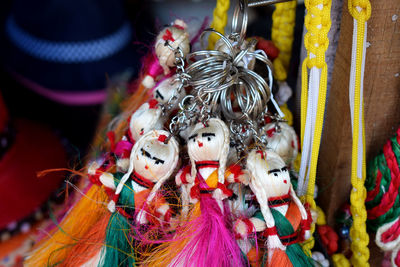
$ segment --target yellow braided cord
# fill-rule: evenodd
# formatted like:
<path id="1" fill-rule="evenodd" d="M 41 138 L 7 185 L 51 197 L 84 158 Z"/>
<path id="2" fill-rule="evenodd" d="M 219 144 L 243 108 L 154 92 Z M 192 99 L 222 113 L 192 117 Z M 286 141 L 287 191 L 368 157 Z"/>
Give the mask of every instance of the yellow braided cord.
<path id="1" fill-rule="evenodd" d="M 332 255 L 332 259 L 334 266 L 335 267 L 350 267 L 351 265 L 348 259 L 342 254 L 338 254 L 340 253 Z"/>
<path id="2" fill-rule="evenodd" d="M 327 224 L 325 214 L 322 209 L 318 206 L 316 206 L 317 215 L 317 219 L 316 224 L 320 226 L 322 225 L 326 225 Z"/>
<path id="3" fill-rule="evenodd" d="M 287 123 L 289 126 L 293 126 L 293 115 L 289 108 L 288 107 L 286 102 L 285 104 L 281 105 L 280 108 L 284 115 L 285 115 L 284 118 L 287 122 Z"/>
<path id="4" fill-rule="evenodd" d="M 272 21 L 271 38 L 276 47 L 280 50 L 279 55 L 273 62 L 274 68 L 274 75 L 276 79 L 282 81 L 286 80 L 287 76 L 287 72 L 291 56 L 292 46 L 294 38 L 295 17 L 296 15 L 297 0 L 286 2 L 277 4 L 272 16 Z"/>
<path id="5" fill-rule="evenodd" d="M 219 32 L 223 34 L 225 33 L 225 27 L 227 24 L 228 16 L 228 12 L 230 4 L 230 0 L 217 0 L 217 3 L 215 8 L 213 12 L 213 20 L 211 24 L 211 28 L 212 28 Z M 215 34 L 211 34 L 209 38 L 208 49 L 214 49 L 215 44 L 218 40 L 220 38 L 219 36 Z"/>
<path id="6" fill-rule="evenodd" d="M 357 34 L 356 57 L 355 85 L 354 100 L 353 134 L 352 153 L 351 182 L 353 188 L 350 195 L 351 211 L 353 218 L 353 223 L 350 232 L 352 256 L 351 262 L 355 267 L 368 266 L 369 252 L 368 245 L 369 241 L 369 237 L 366 230 L 366 224 L 367 214 L 365 206 L 366 190 L 364 184 L 366 176 L 365 151 L 365 131 L 363 105 L 361 97 L 361 78 L 362 72 L 363 52 L 365 29 L 366 22 L 369 18 L 371 14 L 371 6 L 369 0 L 348 0 L 348 6 L 349 12 L 357 22 Z M 362 127 L 363 151 L 362 160 L 362 177 L 358 177 L 357 172 L 357 165 L 359 154 L 358 148 L 360 123 Z M 360 110 L 361 112 L 361 122 L 360 119 Z"/>
<path id="7" fill-rule="evenodd" d="M 331 24 L 330 13 L 332 0 L 305 0 L 305 4 L 307 11 L 305 18 L 305 26 L 307 30 L 304 39 L 305 48 L 307 49 L 307 56 L 304 60 L 302 68 L 302 88 L 301 111 L 301 138 L 303 143 L 306 119 L 307 105 L 308 81 L 307 77 L 308 75 L 307 68 L 310 69 L 314 67 L 321 69 L 321 73 L 318 96 L 318 101 L 316 117 L 314 134 L 311 152 L 310 168 L 310 172 L 306 197 L 306 202 L 310 204 L 310 208 L 316 210 L 316 205 L 313 197 L 315 186 L 316 174 L 318 157 L 324 116 L 327 84 L 327 65 L 325 61 L 325 53 L 329 44 L 328 34 Z M 314 240 L 312 238 L 303 244 L 303 249 L 309 254 L 314 245 Z M 316 225 L 312 224 L 311 231 L 313 233 Z"/>

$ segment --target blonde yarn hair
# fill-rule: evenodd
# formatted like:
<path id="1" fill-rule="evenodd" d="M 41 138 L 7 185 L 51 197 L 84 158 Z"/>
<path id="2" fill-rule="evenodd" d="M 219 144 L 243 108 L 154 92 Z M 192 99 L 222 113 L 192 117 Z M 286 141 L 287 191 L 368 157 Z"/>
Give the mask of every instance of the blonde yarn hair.
<path id="1" fill-rule="evenodd" d="M 298 141 L 297 136 L 294 129 L 285 122 L 272 122 L 263 127 L 262 132 L 266 134 L 266 139 L 268 143 L 268 148 L 271 149 L 279 155 L 288 166 L 291 166 L 296 158 L 298 153 Z M 273 130 L 278 126 L 279 130 Z M 269 134 L 268 133 L 269 131 L 273 131 Z"/>
<path id="2" fill-rule="evenodd" d="M 129 167 L 128 171 L 124 174 L 116 188 L 115 193 L 117 196 L 121 192 L 124 185 L 131 175 L 135 168 L 135 158 L 137 154 L 143 148 L 145 143 L 153 141 L 158 140 L 160 135 L 165 135 L 166 137 L 170 135 L 170 133 L 166 131 L 162 130 L 152 130 L 144 135 L 136 142 L 131 151 Z M 165 153 L 174 158 L 170 164 L 168 171 L 159 177 L 157 183 L 156 183 L 147 199 L 149 203 L 154 197 L 157 191 L 161 186 L 172 174 L 175 170 L 179 159 L 179 150 L 177 142 L 172 136 L 165 145 L 169 147 L 172 151 Z M 116 205 L 114 203 L 112 206 Z"/>
<path id="3" fill-rule="evenodd" d="M 173 40 L 167 40 L 170 46 L 175 49 L 179 46 L 185 56 L 189 53 L 190 49 L 189 35 L 186 30 L 187 26 L 182 20 L 175 20 L 173 25 L 162 30 L 157 37 L 156 41 L 155 50 L 157 56 L 159 61 L 159 63 L 162 67 L 165 75 L 169 74 L 170 70 L 169 68 L 175 66 L 175 57 L 174 52 L 167 46 L 165 44 L 166 41 L 162 37 L 169 31 Z"/>
<path id="4" fill-rule="evenodd" d="M 207 121 L 208 128 L 220 129 L 220 134 L 215 130 L 215 138 L 222 138 L 218 140 L 221 141 L 221 146 L 218 155 L 204 155 L 210 159 L 215 158 L 219 161 L 218 176 L 218 182 L 224 183 L 226 166 L 228 158 L 229 147 L 230 139 L 230 132 L 228 128 L 225 123 L 221 120 L 217 118 L 212 118 Z M 190 149 L 191 145 L 188 139 L 188 153 L 190 158 L 191 164 L 191 175 L 193 179 L 197 174 L 195 159 L 197 155 L 198 150 Z M 195 125 L 193 129 L 189 135 L 190 136 L 199 132 L 200 130 L 205 128 L 204 123 L 200 122 Z"/>

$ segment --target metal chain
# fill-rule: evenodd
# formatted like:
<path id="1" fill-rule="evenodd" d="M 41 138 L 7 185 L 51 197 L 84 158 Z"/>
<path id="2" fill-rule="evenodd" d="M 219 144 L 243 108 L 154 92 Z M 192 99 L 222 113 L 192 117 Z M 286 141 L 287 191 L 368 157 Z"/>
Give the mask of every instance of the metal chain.
<path id="1" fill-rule="evenodd" d="M 166 40 L 165 45 L 166 46 L 174 52 L 175 59 L 176 73 L 176 77 L 177 77 L 175 81 L 179 81 L 179 86 L 174 93 L 165 104 L 161 105 L 162 111 L 164 115 L 174 107 L 174 101 L 176 101 L 181 92 L 187 85 L 190 78 L 190 74 L 189 76 L 185 71 L 185 62 L 184 55 L 181 48 L 180 47 L 174 48 L 170 45 L 168 41 L 167 42 Z"/>

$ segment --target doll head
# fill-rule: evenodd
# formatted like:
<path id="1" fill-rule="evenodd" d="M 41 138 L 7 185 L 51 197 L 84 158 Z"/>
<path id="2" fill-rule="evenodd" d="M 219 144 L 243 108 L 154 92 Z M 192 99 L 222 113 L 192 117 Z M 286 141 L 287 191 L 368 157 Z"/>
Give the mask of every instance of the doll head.
<path id="1" fill-rule="evenodd" d="M 176 95 L 177 99 L 171 102 L 172 106 L 173 105 L 172 109 L 176 109 L 178 105 L 186 94 L 184 89 L 182 88 L 180 93 L 178 95 L 177 91 L 180 85 L 180 83 L 177 79 L 177 75 L 174 75 L 170 77 L 165 79 L 158 84 L 154 89 L 153 94 L 153 98 L 156 99 L 159 103 L 164 104 L 168 103 L 169 99 L 173 96 Z"/>
<path id="2" fill-rule="evenodd" d="M 129 126 L 133 139 L 137 141 L 139 138 L 151 130 L 157 129 L 161 129 L 163 126 L 163 122 L 161 116 L 162 112 L 160 107 L 158 107 L 157 102 L 152 100 L 147 103 L 142 104 L 137 111 L 133 113 L 130 119 Z"/>
<path id="3" fill-rule="evenodd" d="M 178 47 L 180 47 L 185 57 L 189 53 L 190 47 L 189 35 L 186 30 L 187 26 L 182 20 L 175 20 L 173 25 L 166 28 L 161 31 L 157 37 L 155 47 L 155 51 L 160 64 L 163 67 L 165 75 L 169 73 L 169 68 L 174 67 L 175 65 L 175 57 L 174 52 L 169 47 L 165 45 L 166 42 L 175 49 Z"/>
<path id="4" fill-rule="evenodd" d="M 170 177 L 177 167 L 179 156 L 179 149 L 176 140 L 172 137 L 168 139 L 169 132 L 162 130 L 153 130 L 143 135 L 136 143 L 131 150 L 129 168 L 127 173 L 125 173 L 116 189 L 115 194 L 119 195 L 124 185 L 134 171 L 146 179 L 151 181 L 155 184 L 147 200 L 150 201 L 154 198 L 156 192 L 166 180 Z"/>
<path id="5" fill-rule="evenodd" d="M 188 153 L 191 161 L 192 169 L 192 176 L 196 176 L 196 162 L 201 161 L 219 161 L 219 169 L 218 173 L 219 181 L 223 183 L 226 163 L 229 150 L 229 145 L 230 139 L 229 130 L 222 120 L 216 118 L 212 118 L 207 121 L 207 125 L 200 122 L 195 125 L 189 136 L 187 141 Z"/>
<path id="6" fill-rule="evenodd" d="M 297 136 L 293 128 L 284 122 L 276 122 L 270 123 L 263 127 L 262 132 L 266 134 L 266 139 L 268 142 L 268 148 L 271 149 L 279 155 L 288 166 L 292 164 L 296 157 L 298 153 L 298 145 Z"/>
<path id="7" fill-rule="evenodd" d="M 162 180 L 169 177 L 177 165 L 178 157 L 178 144 L 174 138 L 170 138 L 166 144 L 165 141 L 170 134 L 166 131 L 162 130 L 153 130 L 142 136 L 135 144 L 134 148 L 132 149 L 131 160 L 135 172 L 147 179 L 155 183 L 159 180 Z"/>
<path id="8" fill-rule="evenodd" d="M 254 192 L 258 200 L 266 198 L 266 202 L 271 197 L 277 197 L 282 196 L 288 193 L 291 187 L 289 172 L 284 162 L 279 155 L 271 150 L 261 151 L 263 150 L 252 150 L 248 156 L 247 161 L 247 169 L 250 174 L 250 186 Z"/>
<path id="9" fill-rule="evenodd" d="M 215 44 L 215 45 L 214 49 L 218 51 L 223 52 L 229 55 L 234 56 L 241 52 L 243 50 L 248 49 L 249 52 L 254 52 L 255 50 L 255 45 L 253 45 L 249 47 L 249 42 L 245 39 L 239 48 L 238 44 L 232 40 L 228 40 L 222 38 L 220 38 Z M 251 56 L 247 54 L 238 62 L 238 66 L 247 68 L 252 70 L 254 69 L 255 61 L 256 61 L 254 56 Z M 232 46 L 227 45 L 227 40 L 231 45 Z"/>
<path id="10" fill-rule="evenodd" d="M 179 158 L 179 147 L 177 141 L 172 137 L 168 138 L 170 134 L 169 132 L 162 130 L 153 130 L 142 136 L 135 144 L 131 152 L 130 163 L 134 171 L 143 177 L 151 181 L 155 184 L 147 200 L 149 202 L 153 199 L 156 193 L 162 185 L 172 174 L 176 170 Z"/>

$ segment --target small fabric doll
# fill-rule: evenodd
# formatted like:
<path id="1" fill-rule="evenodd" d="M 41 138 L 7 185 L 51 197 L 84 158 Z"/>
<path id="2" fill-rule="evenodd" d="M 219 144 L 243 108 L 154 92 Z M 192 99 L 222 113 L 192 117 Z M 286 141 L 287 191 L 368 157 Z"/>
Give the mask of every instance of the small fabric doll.
<path id="1" fill-rule="evenodd" d="M 148 72 L 144 79 L 143 78 L 142 84 L 147 88 L 153 88 L 160 75 L 169 75 L 172 69 L 175 65 L 175 57 L 174 52 L 171 48 L 175 49 L 179 47 L 183 54 L 183 58 L 189 53 L 190 49 L 190 44 L 189 35 L 186 30 L 187 26 L 185 22 L 179 19 L 175 20 L 173 25 L 166 28 L 161 31 L 158 35 L 156 39 L 155 48 L 156 57 L 150 65 Z"/>
<path id="2" fill-rule="evenodd" d="M 141 105 L 129 118 L 129 124 L 124 136 L 116 144 L 111 146 L 111 152 L 106 153 L 101 164 L 93 162 L 89 168 L 88 173 L 89 179 L 94 183 L 100 185 L 99 176 L 106 172 L 116 165 L 118 171 L 123 172 L 127 171 L 129 164 L 129 159 L 132 147 L 139 138 L 151 130 L 163 129 L 164 119 L 162 116 L 162 111 L 155 99 L 153 99 Z M 112 133 L 111 138 L 114 144 L 114 132 L 109 131 Z"/>
<path id="3" fill-rule="evenodd" d="M 260 259 L 259 255 L 262 255 L 262 251 L 255 245 L 257 237 L 255 233 L 264 231 L 266 229 L 266 225 L 263 219 L 253 216 L 260 209 L 254 195 L 248 186 L 244 186 L 244 184 L 236 183 L 231 188 L 237 197 L 230 200 L 230 208 L 235 218 L 237 218 L 233 226 L 235 234 L 235 237 L 242 252 L 247 258 L 248 262 L 252 267 L 256 267 L 260 266 Z M 246 180 L 245 184 L 249 184 Z"/>
<path id="4" fill-rule="evenodd" d="M 223 200 L 233 193 L 225 187 L 225 167 L 229 146 L 229 130 L 222 120 L 215 118 L 211 118 L 205 123 L 201 122 L 195 125 L 189 137 L 187 146 L 190 159 L 191 167 L 187 168 L 177 176 L 181 183 L 186 182 L 192 185 L 190 192 L 191 197 L 196 203 L 188 216 L 188 221 L 182 223 L 172 241 L 163 243 L 153 255 L 145 263 L 150 266 L 243 266 L 240 249 L 236 243 L 230 222 L 230 212 L 227 203 Z"/>
<path id="5" fill-rule="evenodd" d="M 279 155 L 284 161 L 287 166 L 291 167 L 298 154 L 298 139 L 294 129 L 285 122 L 272 122 L 267 124 L 267 125 L 263 127 L 262 132 L 266 134 L 267 146 Z"/>
<path id="6" fill-rule="evenodd" d="M 161 104 L 170 104 L 171 106 L 172 107 L 168 107 L 170 111 L 172 111 L 176 109 L 181 101 L 186 95 L 186 91 L 182 88 L 180 92 L 181 93 L 178 93 L 178 89 L 180 85 L 180 83 L 176 75 L 173 75 L 173 76 L 166 78 L 160 82 L 156 86 L 153 90 L 153 98 L 159 102 Z M 174 96 L 175 98 L 171 100 L 171 103 L 168 103 L 171 98 L 173 98 Z"/>
<path id="7" fill-rule="evenodd" d="M 134 145 L 131 152 L 128 173 L 104 174 L 100 176 L 100 180 L 104 186 L 115 191 L 109 204 L 108 208 L 113 214 L 110 219 L 106 232 L 106 245 L 103 249 L 103 254 L 100 258 L 101 266 L 119 266 L 123 265 L 132 266 L 134 263 L 134 246 L 130 231 L 134 223 L 145 224 L 151 222 L 169 220 L 172 213 L 167 202 L 165 200 L 158 198 L 157 203 L 153 203 L 156 199 L 156 194 L 162 185 L 172 174 L 177 167 L 179 156 L 179 151 L 177 142 L 173 137 L 168 138 L 169 133 L 162 130 L 153 130 L 142 136 Z M 154 210 L 156 214 L 150 214 L 150 210 Z"/>
<path id="8" fill-rule="evenodd" d="M 138 110 L 134 112 L 131 116 L 129 120 L 129 127 L 124 137 L 116 144 L 115 148 L 114 153 L 117 158 L 117 166 L 121 171 L 126 172 L 129 164 L 129 157 L 132 147 L 139 138 L 151 130 L 155 130 L 162 129 L 164 122 L 161 109 L 158 105 L 158 102 L 153 99 L 148 102 L 141 105 Z"/>
<path id="9" fill-rule="evenodd" d="M 250 177 L 250 181 L 249 186 L 254 193 L 260 206 L 261 213 L 254 216 L 264 219 L 267 229 L 262 233 L 267 239 L 267 253 L 266 257 L 267 266 L 310 266 L 314 266 L 311 258 L 307 257 L 298 243 L 299 240 L 308 239 L 310 235 L 309 229 L 311 217 L 306 210 L 296 195 L 291 184 L 289 174 L 284 162 L 276 153 L 270 150 L 254 150 L 249 153 L 247 160 L 247 167 Z M 297 232 L 300 228 L 300 234 Z"/>

